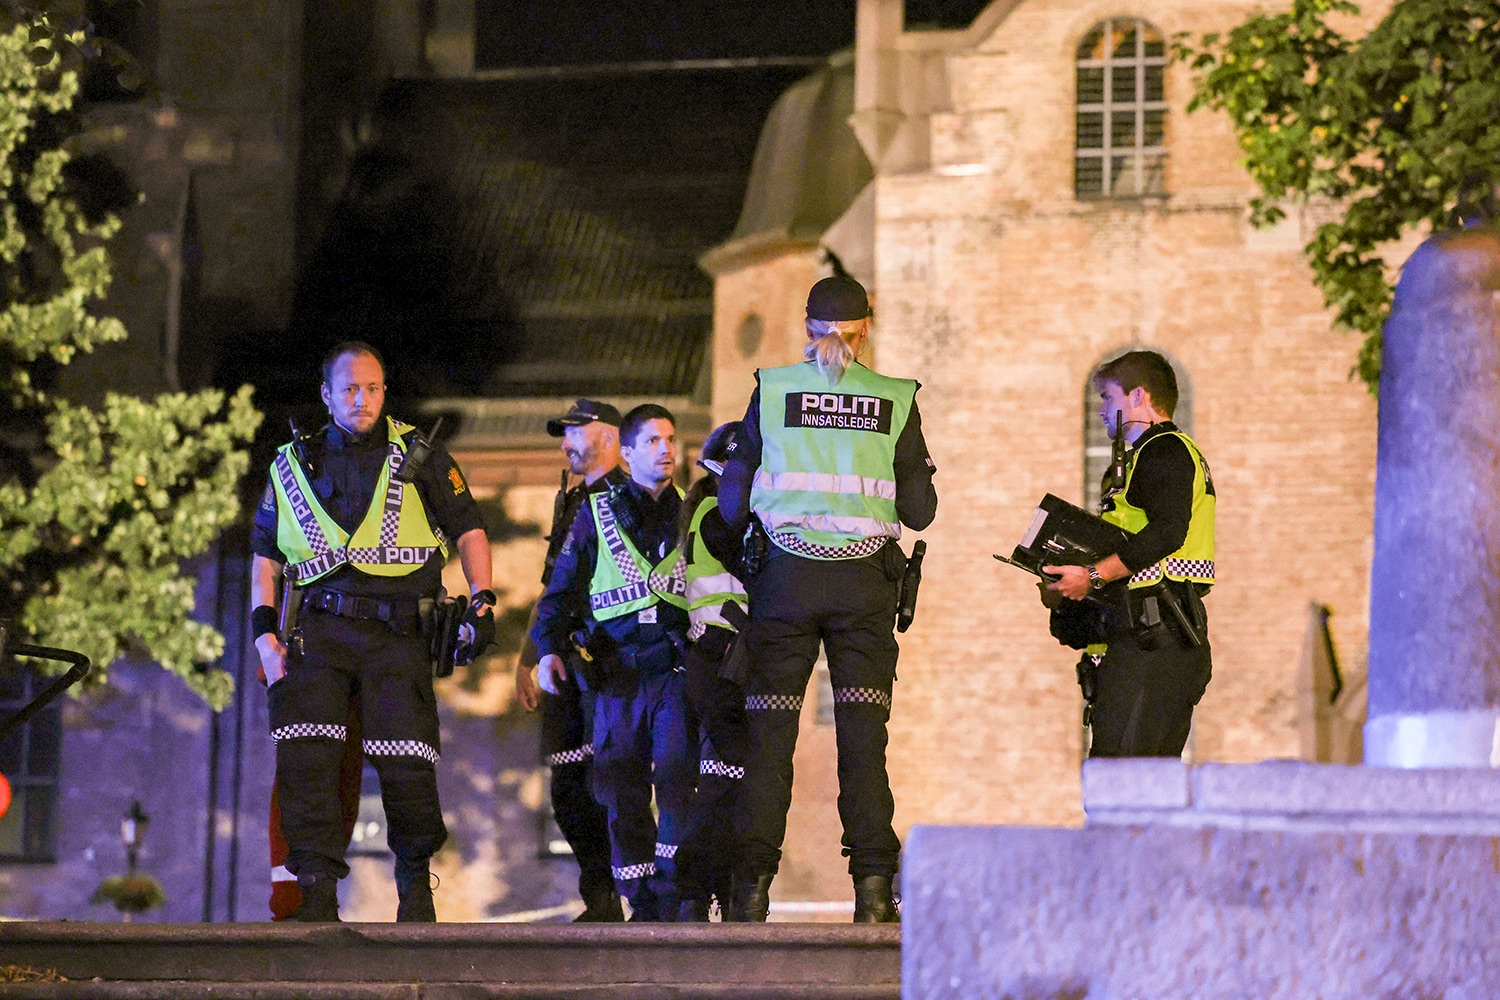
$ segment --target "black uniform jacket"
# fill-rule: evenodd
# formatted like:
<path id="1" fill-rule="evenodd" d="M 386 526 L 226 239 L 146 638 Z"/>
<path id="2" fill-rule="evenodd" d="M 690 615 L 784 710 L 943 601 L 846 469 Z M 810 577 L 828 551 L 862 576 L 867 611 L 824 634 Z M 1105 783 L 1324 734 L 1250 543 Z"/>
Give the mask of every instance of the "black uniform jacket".
<path id="1" fill-rule="evenodd" d="M 897 513 L 902 524 L 919 531 L 930 525 L 936 514 L 937 496 L 931 479 L 936 471 L 923 437 L 919 410 L 914 398 L 908 419 L 897 441 L 894 463 Z M 755 471 L 760 467 L 763 443 L 760 426 L 760 392 L 758 384 L 751 397 L 743 422 L 744 433 L 737 437 L 719 489 L 720 508 L 729 527 L 742 532 L 750 515 L 749 501 Z"/>
<path id="2" fill-rule="evenodd" d="M 565 655 L 571 649 L 571 633 L 592 621 L 589 598 L 590 584 L 599 558 L 611 558 L 608 552 L 601 554 L 591 505 L 582 505 L 552 568 L 551 579 L 537 605 L 537 623 L 531 634 L 540 655 Z M 681 500 L 676 490 L 669 487 L 656 498 L 632 480 L 611 491 L 611 503 L 621 530 L 645 559 L 655 564 L 674 548 Z M 633 665 L 648 671 L 672 669 L 676 661 L 669 634 L 685 635 L 689 623 L 686 611 L 660 600 L 654 607 L 656 622 L 641 622 L 639 613 L 627 614 L 598 624 L 625 653 L 640 652 L 644 657 Z"/>
<path id="3" fill-rule="evenodd" d="M 331 423 L 307 442 L 306 451 L 315 473 L 310 482 L 321 506 L 340 527 L 351 534 L 367 515 L 387 453 L 387 425 L 383 418 L 368 435 L 356 436 Z M 458 537 L 484 525 L 482 515 L 459 468 L 441 444 L 433 443 L 431 456 L 414 485 L 429 521 L 444 533 L 451 550 Z M 440 586 L 443 558 L 437 551 L 415 573 L 393 577 L 374 576 L 345 565 L 316 581 L 315 585 L 361 596 L 413 598 L 434 592 Z M 277 544 L 277 498 L 273 483 L 268 481 L 261 503 L 257 506 L 251 532 L 251 551 L 282 564 L 288 560 Z M 409 447 L 414 430 L 406 438 Z"/>

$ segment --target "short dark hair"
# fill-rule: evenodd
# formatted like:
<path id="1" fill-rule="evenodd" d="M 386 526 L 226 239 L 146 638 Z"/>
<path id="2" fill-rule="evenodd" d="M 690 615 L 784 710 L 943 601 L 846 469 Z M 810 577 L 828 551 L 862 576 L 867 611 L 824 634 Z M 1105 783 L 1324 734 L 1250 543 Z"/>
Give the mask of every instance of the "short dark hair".
<path id="1" fill-rule="evenodd" d="M 1126 394 L 1137 388 L 1144 388 L 1149 394 L 1153 405 L 1169 417 L 1174 414 L 1179 394 L 1176 376 L 1171 364 L 1161 353 L 1145 350 L 1129 351 L 1100 365 L 1093 377 L 1094 386 L 1101 388 L 1105 382 L 1115 382 Z"/>
<path id="2" fill-rule="evenodd" d="M 322 364 L 323 383 L 328 383 L 331 378 L 332 368 L 339 359 L 346 355 L 368 355 L 373 357 L 381 367 L 383 377 L 387 371 L 384 360 L 379 351 L 371 345 L 365 342 L 356 340 L 346 340 L 336 344 L 325 354 Z"/>
<path id="3" fill-rule="evenodd" d="M 656 419 L 663 419 L 672 423 L 675 430 L 675 418 L 671 412 L 659 404 L 645 403 L 633 408 L 625 414 L 620 426 L 620 441 L 623 446 L 634 447 L 636 436 L 646 422 Z"/>

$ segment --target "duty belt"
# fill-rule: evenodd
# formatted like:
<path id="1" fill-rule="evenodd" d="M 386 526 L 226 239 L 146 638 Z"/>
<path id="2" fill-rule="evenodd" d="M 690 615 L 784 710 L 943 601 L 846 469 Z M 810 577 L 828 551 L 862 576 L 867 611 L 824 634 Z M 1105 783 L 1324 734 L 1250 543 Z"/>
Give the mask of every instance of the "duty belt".
<path id="1" fill-rule="evenodd" d="M 419 623 L 419 613 L 417 600 L 385 599 L 352 595 L 325 588 L 313 587 L 304 592 L 302 605 L 304 609 L 310 609 L 341 617 L 365 620 L 379 620 L 398 630 L 415 629 Z"/>

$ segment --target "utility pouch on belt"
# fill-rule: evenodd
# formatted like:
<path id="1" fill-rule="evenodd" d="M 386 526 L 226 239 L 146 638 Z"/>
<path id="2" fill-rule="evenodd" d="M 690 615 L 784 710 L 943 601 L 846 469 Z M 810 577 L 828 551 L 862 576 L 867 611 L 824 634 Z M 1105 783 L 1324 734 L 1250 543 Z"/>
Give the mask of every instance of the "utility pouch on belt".
<path id="1" fill-rule="evenodd" d="M 445 591 L 440 588 L 436 596 L 432 601 L 430 643 L 430 653 L 434 678 L 450 677 L 455 667 L 455 654 L 459 638 L 459 631 L 468 608 L 469 599 L 463 596 L 448 598 Z M 424 613 L 424 626 L 427 619 Z"/>

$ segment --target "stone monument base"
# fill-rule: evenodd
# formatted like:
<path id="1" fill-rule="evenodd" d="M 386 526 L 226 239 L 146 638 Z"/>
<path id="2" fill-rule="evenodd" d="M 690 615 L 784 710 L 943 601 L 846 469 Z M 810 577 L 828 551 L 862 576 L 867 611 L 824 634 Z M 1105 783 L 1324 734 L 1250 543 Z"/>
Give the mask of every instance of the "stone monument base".
<path id="1" fill-rule="evenodd" d="M 907 841 L 903 875 L 903 996 L 910 998 L 1013 998 L 1017 1000 L 1204 1000 L 1208 998 L 1271 1000 L 1474 1000 L 1500 996 L 1500 958 L 1490 958 L 1500 940 L 1500 773 L 1486 770 L 1415 771 L 1288 762 L 1186 768 L 1175 760 L 1090 761 L 1083 774 L 1088 828 L 915 827 Z"/>

